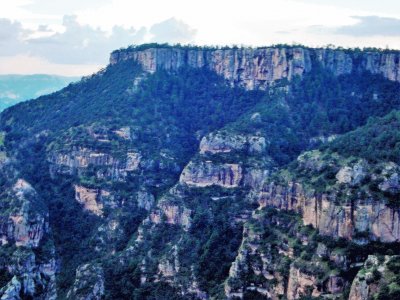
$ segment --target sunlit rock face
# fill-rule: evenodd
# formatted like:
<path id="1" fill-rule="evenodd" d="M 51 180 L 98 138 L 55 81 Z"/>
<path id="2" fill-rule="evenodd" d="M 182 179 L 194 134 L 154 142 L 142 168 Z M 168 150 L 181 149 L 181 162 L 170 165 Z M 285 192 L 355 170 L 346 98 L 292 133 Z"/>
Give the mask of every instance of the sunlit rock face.
<path id="1" fill-rule="evenodd" d="M 313 67 L 313 61 L 319 63 L 336 75 L 349 74 L 354 71 L 368 71 L 374 74 L 379 74 L 392 81 L 400 81 L 400 55 L 397 51 L 392 53 L 378 52 L 350 52 L 332 49 L 314 49 L 302 47 L 268 47 L 264 48 L 202 49 L 161 48 L 148 48 L 143 50 L 127 49 L 115 51 L 111 54 L 110 64 L 115 64 L 120 61 L 133 60 L 141 64 L 145 72 L 153 73 L 159 70 L 176 71 L 182 67 L 190 67 L 199 68 L 206 67 L 222 76 L 232 85 L 242 86 L 249 90 L 266 88 L 278 80 L 291 80 L 296 76 L 301 76 L 311 71 Z"/>
<path id="2" fill-rule="evenodd" d="M 74 186 L 75 192 L 75 197 L 76 201 L 83 205 L 83 208 L 88 211 L 96 215 L 101 216 L 103 213 L 103 205 L 100 201 L 101 195 L 105 191 L 100 191 L 96 189 L 92 189 L 81 186 L 76 185 Z"/>
<path id="3" fill-rule="evenodd" d="M 379 240 L 383 242 L 395 242 L 400 240 L 400 216 L 397 209 L 389 207 L 387 204 L 377 201 L 369 201 L 366 199 L 361 199 L 353 203 L 337 204 L 325 195 L 309 194 L 305 193 L 302 186 L 297 183 L 290 183 L 288 187 L 277 186 L 273 184 L 265 186 L 260 195 L 260 205 L 264 207 L 269 206 L 287 210 L 292 210 L 301 214 L 305 225 L 311 225 L 319 230 L 320 234 L 336 237 L 342 237 L 351 240 L 356 232 L 362 232 L 369 233 L 369 238 L 373 240 Z"/>

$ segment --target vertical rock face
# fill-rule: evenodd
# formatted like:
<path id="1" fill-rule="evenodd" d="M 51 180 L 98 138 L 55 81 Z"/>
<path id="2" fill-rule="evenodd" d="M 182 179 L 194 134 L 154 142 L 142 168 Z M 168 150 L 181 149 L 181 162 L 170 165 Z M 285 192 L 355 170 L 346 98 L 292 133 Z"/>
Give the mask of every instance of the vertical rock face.
<path id="1" fill-rule="evenodd" d="M 128 152 L 127 155 L 127 159 L 125 169 L 127 171 L 133 171 L 138 170 L 141 159 L 141 155 L 139 153 L 133 152 Z"/>
<path id="2" fill-rule="evenodd" d="M 263 232 L 257 232 L 252 228 L 245 226 L 243 230 L 243 240 L 235 260 L 232 264 L 229 272 L 229 276 L 225 283 L 225 293 L 228 299 L 244 298 L 244 293 L 248 290 L 256 291 L 269 299 L 278 299 L 284 295 L 285 289 L 282 275 L 276 269 L 276 263 L 272 257 L 270 245 L 266 246 L 263 243 Z M 258 277 L 257 284 L 248 280 L 248 278 L 253 278 Z M 271 280 L 275 279 L 276 283 L 272 284 Z M 282 252 L 281 256 L 286 256 Z"/>
<path id="3" fill-rule="evenodd" d="M 242 178 L 242 169 L 240 165 L 236 164 L 223 164 L 219 165 L 211 162 L 206 161 L 197 163 L 195 162 L 190 162 L 185 168 L 182 173 L 180 177 L 180 182 L 183 183 L 194 186 L 203 187 L 214 185 L 216 185 L 228 188 L 233 188 L 238 186 Z"/>
<path id="4" fill-rule="evenodd" d="M 178 273 L 180 269 L 180 265 L 178 255 L 178 247 L 175 245 L 172 250 L 169 256 L 162 258 L 158 264 L 158 274 L 162 277 L 166 278 L 167 280 L 171 280 Z"/>
<path id="5" fill-rule="evenodd" d="M 150 193 L 143 190 L 137 193 L 137 199 L 138 207 L 141 208 L 142 208 L 148 211 L 154 206 L 155 200 L 154 196 Z"/>
<path id="6" fill-rule="evenodd" d="M 289 274 L 289 278 L 287 292 L 287 299 L 289 300 L 298 299 L 302 296 L 308 296 L 317 297 L 321 295 L 321 292 L 317 290 L 316 286 L 317 281 L 315 276 L 309 275 L 302 272 L 298 269 L 293 266 L 291 266 Z"/>
<path id="7" fill-rule="evenodd" d="M 107 178 L 121 180 L 127 176 L 127 172 L 138 170 L 141 160 L 141 155 L 136 152 L 127 152 L 124 160 L 118 159 L 107 153 L 100 152 L 89 148 L 75 148 L 68 151 L 50 153 L 48 159 L 50 163 L 50 170 L 51 174 L 67 174 L 72 175 L 76 174 L 81 175 L 91 167 L 97 167 L 102 169 L 97 171 L 96 176 L 98 178 Z"/>
<path id="8" fill-rule="evenodd" d="M 200 153 L 202 154 L 209 153 L 213 154 L 220 153 L 228 153 L 234 151 L 246 151 L 252 153 L 260 153 L 264 151 L 267 143 L 265 138 L 260 136 L 233 135 L 229 133 L 218 132 L 216 133 L 212 133 L 202 138 L 200 145 Z"/>
<path id="9" fill-rule="evenodd" d="M 11 239 L 15 241 L 15 246 L 26 246 L 37 247 L 41 239 L 48 224 L 45 221 L 44 216 L 37 216 L 33 218 L 29 218 L 26 214 L 20 214 L 16 215 L 10 216 L 10 220 L 7 227 L 7 239 Z"/>
<path id="10" fill-rule="evenodd" d="M 48 215 L 46 211 L 39 208 L 43 205 L 36 192 L 29 183 L 22 179 L 18 179 L 17 181 L 9 192 L 9 197 L 13 200 L 10 206 L 10 214 L 0 217 L 0 244 L 15 243 L 16 246 L 37 247 L 44 234 L 48 229 Z"/>
<path id="11" fill-rule="evenodd" d="M 104 273 L 102 268 L 97 265 L 86 264 L 77 268 L 76 273 L 75 281 L 73 287 L 69 291 L 67 295 L 67 299 L 92 300 L 98 300 L 103 298 L 104 294 Z"/>
<path id="12" fill-rule="evenodd" d="M 274 81 L 282 79 L 286 79 L 290 80 L 296 75 L 301 75 L 311 70 L 311 62 L 310 53 L 307 49 L 300 48 L 276 48 L 242 49 L 210 50 L 203 49 L 197 50 L 173 48 L 154 48 L 138 51 L 132 50 L 118 51 L 111 53 L 110 63 L 114 64 L 122 60 L 133 59 L 141 64 L 145 72 L 153 73 L 158 70 L 163 69 L 169 71 L 175 71 L 181 67 L 187 66 L 197 68 L 207 67 L 227 79 L 230 84 L 238 84 L 248 89 L 265 88 Z"/>
<path id="13" fill-rule="evenodd" d="M 337 270 L 347 270 L 347 263 L 340 262 L 335 256 L 334 250 L 321 243 L 317 245 L 311 236 L 305 233 L 306 226 L 302 225 L 300 220 L 296 215 L 273 209 L 258 209 L 244 225 L 242 242 L 235 260 L 231 266 L 228 278 L 225 282 L 225 294 L 230 299 L 251 299 L 248 292 L 270 299 L 300 299 L 304 297 L 317 297 L 323 294 L 327 298 L 334 299 L 343 292 L 346 282 Z M 307 253 L 308 257 L 304 259 L 297 253 Z"/>
<path id="14" fill-rule="evenodd" d="M 150 219 L 153 223 L 158 224 L 164 222 L 168 224 L 180 225 L 184 228 L 189 228 L 190 224 L 190 218 L 191 212 L 189 209 L 180 207 L 181 206 L 166 203 L 162 203 L 158 205 L 158 209 L 154 210 L 150 215 Z"/>
<path id="15" fill-rule="evenodd" d="M 362 300 L 375 299 L 380 290 L 383 286 L 389 286 L 388 290 L 383 293 L 390 299 L 389 293 L 391 294 L 392 290 L 398 291 L 398 284 L 395 279 L 398 272 L 398 267 L 392 267 L 397 265 L 399 260 L 399 256 L 386 256 L 381 258 L 381 261 L 376 255 L 370 255 L 356 276 L 352 284 L 349 296 L 349 300 Z M 394 262 L 395 263 L 390 268 L 390 264 Z M 394 295 L 397 296 L 395 291 Z"/>
<path id="16" fill-rule="evenodd" d="M 384 54 L 376 53 L 369 53 L 369 55 L 364 55 L 362 60 L 361 67 L 362 68 L 374 74 L 381 74 L 386 78 L 393 81 L 400 81 L 400 62 L 399 58 L 400 56 L 398 52 L 393 53 L 382 53 Z"/>
<path id="17" fill-rule="evenodd" d="M 265 88 L 271 83 L 280 79 L 291 79 L 296 75 L 300 75 L 311 70 L 311 60 L 309 50 L 301 48 L 292 48 L 288 49 L 282 48 L 238 49 L 216 50 L 209 50 L 203 49 L 197 50 L 173 48 L 151 48 L 146 50 L 136 51 L 116 51 L 111 54 L 110 63 L 114 64 L 122 60 L 132 59 L 140 63 L 143 67 L 144 71 L 152 73 L 158 70 L 163 69 L 169 71 L 175 71 L 181 67 L 187 66 L 197 68 L 207 67 L 225 78 L 232 84 L 239 84 L 250 90 L 258 88 Z"/>
<path id="18" fill-rule="evenodd" d="M 1 299 L 2 300 L 16 300 L 20 299 L 21 285 L 21 284 L 15 275 L 10 282 L 2 289 L 0 290 L 0 294 L 2 294 Z"/>
<path id="19" fill-rule="evenodd" d="M 319 230 L 322 235 L 352 239 L 355 233 L 368 233 L 371 240 L 379 240 L 383 242 L 396 242 L 400 240 L 400 216 L 398 210 L 378 201 L 358 200 L 353 203 L 335 204 L 334 199 L 329 199 L 327 195 L 306 194 L 300 184 L 295 183 L 291 183 L 286 187 L 278 186 L 271 184 L 265 186 L 260 194 L 259 202 L 262 207 L 269 206 L 285 210 L 292 210 L 301 214 L 305 225 L 311 225 Z"/>
<path id="20" fill-rule="evenodd" d="M 14 250 L 10 252 L 1 250 L 1 258 L 0 271 L 10 275 L 12 278 L 5 286 L 0 288 L 0 299 L 19 299 L 23 298 L 56 299 L 56 284 L 55 280 L 56 264 L 54 257 L 54 246 L 51 242 L 49 229 L 47 208 L 44 203 L 35 190 L 28 182 L 23 179 L 19 178 L 5 191 L 1 195 L 6 197 L 0 200 L 2 204 L 0 212 L 0 247 L 4 246 Z M 36 256 L 36 251 L 46 253 L 39 260 Z"/>
<path id="21" fill-rule="evenodd" d="M 201 139 L 200 146 L 200 153 L 204 154 L 205 153 L 213 153 L 211 154 L 220 153 L 228 153 L 235 150 L 243 150 L 245 146 L 246 140 L 245 136 L 239 135 L 232 136 L 231 134 L 212 133 Z"/>
<path id="22" fill-rule="evenodd" d="M 115 64 L 120 61 L 131 59 L 142 65 L 144 71 L 151 73 L 160 70 L 175 71 L 183 66 L 198 68 L 205 67 L 224 77 L 232 85 L 236 84 L 251 90 L 259 88 L 264 89 L 277 80 L 285 79 L 290 80 L 297 75 L 301 76 L 312 70 L 314 60 L 337 75 L 348 74 L 354 71 L 368 71 L 374 74 L 379 74 L 392 81 L 400 81 L 400 52 L 373 52 L 365 51 L 359 52 L 328 49 L 313 49 L 302 47 L 275 47 L 251 49 L 247 48 L 217 49 L 195 49 L 171 47 L 160 48 L 149 48 L 141 50 L 129 49 L 114 51 L 110 58 L 110 64 Z"/>
<path id="23" fill-rule="evenodd" d="M 353 61 L 353 57 L 343 51 L 338 50 L 324 49 L 316 49 L 315 52 L 316 59 L 320 62 L 323 67 L 329 70 L 338 76 L 344 74 L 348 74 L 352 72 L 354 67 Z"/>
<path id="24" fill-rule="evenodd" d="M 158 224 L 163 223 L 182 226 L 186 230 L 190 228 L 191 222 L 191 215 L 192 211 L 186 207 L 181 201 L 184 197 L 182 187 L 178 184 L 170 189 L 158 202 L 155 208 L 151 211 L 148 219 L 154 224 Z"/>
<path id="25" fill-rule="evenodd" d="M 55 281 L 56 263 L 54 258 L 48 257 L 48 262 L 44 263 L 40 263 L 36 261 L 34 253 L 27 249 L 16 251 L 11 258 L 7 267 L 9 271 L 13 276 L 12 280 L 2 289 L 0 289 L 0 299 L 21 299 L 36 297 L 42 299 L 56 299 L 56 285 Z"/>

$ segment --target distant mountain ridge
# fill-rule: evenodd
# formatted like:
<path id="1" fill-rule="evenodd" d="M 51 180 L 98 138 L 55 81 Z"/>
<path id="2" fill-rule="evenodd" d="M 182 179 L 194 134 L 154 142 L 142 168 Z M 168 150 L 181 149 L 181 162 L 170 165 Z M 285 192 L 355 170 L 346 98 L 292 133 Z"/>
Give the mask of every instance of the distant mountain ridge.
<path id="1" fill-rule="evenodd" d="M 66 86 L 70 83 L 79 80 L 81 77 L 69 77 L 63 76 L 42 74 L 26 75 L 0 75 L 0 112 L 6 108 L 23 101 L 39 97 L 40 96 L 54 92 Z"/>

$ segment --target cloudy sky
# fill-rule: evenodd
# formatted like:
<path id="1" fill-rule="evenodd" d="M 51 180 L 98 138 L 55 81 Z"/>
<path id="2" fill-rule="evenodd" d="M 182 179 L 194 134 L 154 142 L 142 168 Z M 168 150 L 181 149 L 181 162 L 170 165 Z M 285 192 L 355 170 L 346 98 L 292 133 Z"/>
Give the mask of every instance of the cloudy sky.
<path id="1" fill-rule="evenodd" d="M 299 43 L 311 46 L 322 46 L 330 44 L 347 47 L 375 47 L 400 49 L 400 0 L 392 0 L 226 0 L 39 0 L 0 0 L 0 74 L 18 73 L 23 74 L 43 73 L 80 76 L 92 73 L 107 64 L 109 53 L 114 49 L 147 42 L 162 42 L 206 45 L 251 45 L 256 46 L 283 43 Z"/>

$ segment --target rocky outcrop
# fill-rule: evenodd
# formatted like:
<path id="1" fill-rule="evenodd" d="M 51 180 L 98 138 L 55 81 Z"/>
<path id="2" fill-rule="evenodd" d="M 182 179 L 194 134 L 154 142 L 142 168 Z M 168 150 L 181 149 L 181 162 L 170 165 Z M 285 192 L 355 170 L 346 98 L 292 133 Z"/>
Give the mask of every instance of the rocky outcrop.
<path id="1" fill-rule="evenodd" d="M 392 81 L 400 81 L 400 52 L 368 51 L 349 51 L 329 49 L 314 49 L 303 47 L 270 47 L 253 49 L 249 48 L 215 49 L 195 49 L 175 47 L 152 47 L 139 49 L 131 48 L 114 51 L 110 57 L 110 65 L 126 60 L 133 60 L 139 63 L 145 72 L 152 73 L 159 70 L 175 71 L 182 67 L 207 68 L 222 76 L 232 85 L 236 84 L 251 90 L 259 88 L 264 89 L 276 81 L 284 79 L 290 80 L 296 75 L 301 76 L 311 71 L 315 62 L 319 62 L 322 66 L 331 71 L 336 75 L 349 74 L 354 71 L 368 71 L 374 74 L 379 74 Z"/>
<path id="2" fill-rule="evenodd" d="M 243 150 L 245 146 L 246 140 L 245 136 L 239 135 L 233 135 L 225 133 L 226 134 L 220 133 L 211 133 L 201 139 L 200 146 L 200 153 L 204 154 L 205 153 L 228 153 L 234 150 Z"/>
<path id="3" fill-rule="evenodd" d="M 389 192 L 393 194 L 396 194 L 400 192 L 400 177 L 399 179 L 400 168 L 397 164 L 393 163 L 386 163 L 382 169 L 382 181 L 378 186 L 379 189 L 384 192 Z"/>
<path id="4" fill-rule="evenodd" d="M 131 132 L 130 127 L 122 127 L 119 129 L 114 131 L 115 134 L 120 137 L 126 140 L 130 140 L 131 138 Z"/>
<path id="5" fill-rule="evenodd" d="M 7 235 L 2 237 L 2 242 L 5 243 L 10 240 L 15 241 L 15 246 L 20 246 L 37 247 L 48 225 L 46 221 L 44 216 L 38 215 L 35 217 L 31 217 L 27 214 L 18 214 L 10 216 L 9 221 L 7 228 Z"/>
<path id="6" fill-rule="evenodd" d="M 56 282 L 55 277 L 56 269 L 55 252 L 49 228 L 49 216 L 47 208 L 45 204 L 36 191 L 28 182 L 21 178 L 14 180 L 8 177 L 4 180 L 9 180 L 10 187 L 2 191 L 2 195 L 0 211 L 0 250 L 1 254 L 0 265 L 0 272 L 5 272 L 12 277 L 5 286 L 0 287 L 0 299 L 56 299 Z M 37 257 L 37 252 L 43 253 L 42 257 Z"/>
<path id="7" fill-rule="evenodd" d="M 349 296 L 349 300 L 365 300 L 372 299 L 375 294 L 377 294 L 382 283 L 379 282 L 387 271 L 386 269 L 386 265 L 389 260 L 389 256 L 384 258 L 385 261 L 380 263 L 378 257 L 373 255 L 370 255 L 364 264 L 363 268 L 359 271 L 352 284 Z"/>
<path id="8" fill-rule="evenodd" d="M 71 289 L 68 291 L 67 296 L 68 299 L 91 300 L 98 300 L 103 299 L 104 293 L 104 274 L 103 270 L 99 265 L 91 264 L 86 264 L 77 268 L 76 272 L 75 281 Z"/>
<path id="9" fill-rule="evenodd" d="M 261 136 L 248 136 L 236 134 L 237 135 L 226 132 L 219 132 L 215 133 L 212 133 L 202 138 L 200 145 L 200 154 L 209 153 L 228 153 L 232 151 L 247 151 L 251 153 L 260 153 L 264 151 L 266 147 L 266 139 Z"/>
<path id="10" fill-rule="evenodd" d="M 338 276 L 332 275 L 330 275 L 328 280 L 326 284 L 326 288 L 329 293 L 335 295 L 337 295 L 343 292 L 345 284 L 345 282 L 343 278 Z"/>
<path id="11" fill-rule="evenodd" d="M 185 168 L 182 172 L 180 178 L 180 182 L 191 186 L 203 187 L 215 185 L 227 188 L 234 188 L 238 186 L 242 178 L 242 169 L 240 165 L 236 164 L 216 164 L 210 161 L 203 161 L 197 162 L 191 161 Z"/>
<path id="12" fill-rule="evenodd" d="M 289 300 L 298 299 L 302 296 L 308 296 L 317 297 L 321 295 L 321 292 L 317 288 L 317 279 L 315 276 L 306 274 L 302 272 L 294 266 L 291 266 L 289 274 L 289 278 L 287 290 L 287 299 Z"/>
<path id="13" fill-rule="evenodd" d="M 156 209 L 151 212 L 149 218 L 152 223 L 157 224 L 164 223 L 176 225 L 179 225 L 186 229 L 190 228 L 191 220 L 191 210 L 186 208 L 181 205 L 174 204 L 167 201 L 163 201 L 158 204 Z"/>
<path id="14" fill-rule="evenodd" d="M 353 167 L 345 166 L 340 169 L 336 175 L 337 182 L 340 183 L 347 184 L 351 186 L 355 186 L 359 184 L 366 176 L 365 167 L 362 165 L 366 164 L 362 161 L 357 162 Z"/>
<path id="15" fill-rule="evenodd" d="M 133 152 L 129 152 L 127 153 L 126 164 L 124 170 L 128 172 L 137 170 L 141 161 L 141 156 L 139 153 Z"/>
<path id="16" fill-rule="evenodd" d="M 150 48 L 143 50 L 128 50 L 114 51 L 111 55 L 110 60 L 110 64 L 114 64 L 120 61 L 131 59 L 141 64 L 145 72 L 153 73 L 157 70 L 163 69 L 169 71 L 175 71 L 184 66 L 199 68 L 206 67 L 225 77 L 231 84 L 239 84 L 249 89 L 264 88 L 274 81 L 281 79 L 290 79 L 297 75 L 301 75 L 311 70 L 311 60 L 309 50 L 302 48 L 292 48 L 288 49 L 282 48 L 239 49 L 213 50 L 200 49 L 196 50 L 175 48 Z"/>
<path id="17" fill-rule="evenodd" d="M 137 203 L 139 208 L 142 208 L 148 211 L 150 211 L 153 206 L 154 206 L 155 200 L 154 196 L 150 193 L 144 190 L 140 190 L 137 194 Z"/>
<path id="18" fill-rule="evenodd" d="M 0 299 L 18 299 L 35 298 L 55 300 L 57 296 L 56 289 L 56 280 L 55 276 L 56 270 L 56 262 L 54 258 L 54 252 L 50 254 L 50 256 L 46 262 L 37 262 L 34 253 L 30 250 L 26 249 L 22 250 L 19 249 L 13 253 L 7 266 L 8 272 L 13 275 L 12 280 L 8 282 L 8 284 L 0 290 Z"/>
<path id="19" fill-rule="evenodd" d="M 17 300 L 21 299 L 20 296 L 21 288 L 21 284 L 19 280 L 18 280 L 16 276 L 14 276 L 10 282 L 4 287 L 1 289 L 0 290 L 1 300 Z"/>
<path id="20" fill-rule="evenodd" d="M 176 275 L 179 271 L 180 269 L 180 265 L 178 255 L 178 247 L 175 245 L 171 251 L 170 255 L 161 259 L 158 265 L 158 273 L 160 277 L 167 281 L 171 281 Z"/>
<path id="21" fill-rule="evenodd" d="M 270 174 L 270 173 L 269 169 L 252 167 L 253 168 L 247 168 L 244 173 L 243 180 L 243 186 L 252 188 L 251 189 L 250 197 L 254 196 L 251 194 L 256 194 L 260 192 L 265 182 L 268 178 Z M 256 199 L 258 199 L 257 197 L 256 195 Z"/>
<path id="22" fill-rule="evenodd" d="M 76 148 L 67 153 L 56 153 L 49 158 L 50 162 L 54 164 L 59 166 L 63 166 L 67 167 L 69 172 L 73 173 L 72 172 L 82 168 L 87 168 L 90 164 L 94 165 L 103 166 L 112 166 L 115 160 L 109 155 L 105 153 L 98 152 L 87 148 Z"/>
<path id="23" fill-rule="evenodd" d="M 384 202 L 364 199 L 338 204 L 335 199 L 325 194 L 319 195 L 315 193 L 307 194 L 299 183 L 289 183 L 288 186 L 280 186 L 272 183 L 265 186 L 260 194 L 259 202 L 261 207 L 270 206 L 285 210 L 292 210 L 301 214 L 305 225 L 311 225 L 319 230 L 320 234 L 335 237 L 342 237 L 348 239 L 353 239 L 356 233 L 363 233 L 368 235 L 369 239 L 374 240 L 379 240 L 383 242 L 393 242 L 400 241 L 400 217 L 399 210 L 388 206 Z"/>
<path id="24" fill-rule="evenodd" d="M 50 163 L 50 172 L 52 175 L 56 174 L 83 175 L 91 166 L 99 168 L 96 172 L 96 177 L 100 179 L 104 178 L 117 179 L 122 179 L 126 177 L 129 172 L 134 171 L 138 169 L 141 161 L 141 155 L 136 152 L 127 152 L 125 159 L 118 159 L 109 154 L 86 148 L 78 148 L 74 147 L 71 151 L 53 152 L 49 154 L 48 159 Z"/>
<path id="25" fill-rule="evenodd" d="M 103 212 L 103 205 L 101 202 L 101 195 L 108 192 L 105 191 L 94 189 L 87 188 L 83 186 L 76 185 L 74 186 L 75 192 L 75 199 L 81 204 L 82 204 L 84 209 L 91 212 L 92 213 L 99 216 L 102 216 Z"/>
<path id="26" fill-rule="evenodd" d="M 282 276 L 276 269 L 276 263 L 271 254 L 271 246 L 263 243 L 263 232 L 258 232 L 246 224 L 243 230 L 243 240 L 235 260 L 230 267 L 229 276 L 225 283 L 225 293 L 228 299 L 233 299 L 238 298 L 243 299 L 246 291 L 255 291 L 269 299 L 278 299 L 285 294 L 285 284 Z M 253 278 L 256 282 L 250 280 L 247 278 Z"/>
<path id="27" fill-rule="evenodd" d="M 6 203 L 10 206 L 7 214 L 3 214 L 8 210 L 2 211 L 2 215 L 0 215 L 0 244 L 4 244 L 13 243 L 17 246 L 34 247 L 38 247 L 44 233 L 48 231 L 48 213 L 37 193 L 29 183 L 22 179 L 18 179 L 8 194 L 9 199 Z"/>
<path id="28" fill-rule="evenodd" d="M 166 259 L 161 260 L 159 264 L 158 265 L 158 270 L 160 275 L 167 281 L 168 281 L 168 278 L 173 278 L 179 271 L 179 266 L 175 266 L 174 263 L 165 258 Z"/>
<path id="29" fill-rule="evenodd" d="M 268 209 L 261 209 L 253 213 L 251 217 L 244 225 L 242 242 L 235 260 L 231 266 L 228 278 L 225 282 L 225 293 L 228 299 L 249 299 L 248 292 L 256 293 L 269 299 L 298 299 L 304 296 L 310 296 L 317 297 L 323 294 L 329 298 L 341 294 L 347 283 L 339 274 L 339 270 L 347 270 L 347 263 L 336 263 L 334 250 L 321 243 L 317 245 L 313 244 L 313 238 L 308 234 L 305 226 L 301 224 L 297 216 L 280 211 Z M 298 255 L 304 250 L 309 252 L 306 261 Z"/>

